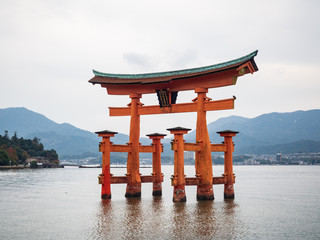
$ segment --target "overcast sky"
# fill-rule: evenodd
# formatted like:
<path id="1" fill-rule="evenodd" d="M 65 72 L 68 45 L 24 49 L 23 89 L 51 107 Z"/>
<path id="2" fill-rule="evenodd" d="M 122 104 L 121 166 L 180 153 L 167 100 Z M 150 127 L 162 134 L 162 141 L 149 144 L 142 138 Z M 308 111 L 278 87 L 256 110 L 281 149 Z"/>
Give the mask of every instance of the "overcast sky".
<path id="1" fill-rule="evenodd" d="M 215 100 L 237 96 L 234 110 L 216 111 L 206 113 L 208 123 L 222 117 L 233 115 L 253 117 L 266 113 L 316 109 L 320 109 L 320 22 L 319 17 L 320 1 L 316 0 L 278 0 L 260 1 L 256 0 L 196 1 L 127 1 L 33 0 L 0 0 L 0 108 L 15 107 L 25 107 L 59 123 L 65 122 L 86 130 L 95 131 L 107 129 L 128 134 L 130 117 L 108 117 L 108 106 L 126 106 L 130 101 L 129 96 L 109 96 L 104 88 L 87 83 L 93 76 L 92 69 L 103 72 L 114 73 L 143 73 L 176 70 L 210 65 L 238 58 L 248 54 L 255 50 L 259 50 L 256 60 L 259 71 L 238 78 L 237 85 L 210 90 L 208 96 Z M 195 129 L 196 113 L 141 116 L 141 136 L 155 132 L 167 133 L 166 128 L 180 126 Z M 189 102 L 197 96 L 193 91 L 179 93 L 178 102 Z M 145 105 L 157 104 L 156 94 L 144 95 L 141 100 Z"/>

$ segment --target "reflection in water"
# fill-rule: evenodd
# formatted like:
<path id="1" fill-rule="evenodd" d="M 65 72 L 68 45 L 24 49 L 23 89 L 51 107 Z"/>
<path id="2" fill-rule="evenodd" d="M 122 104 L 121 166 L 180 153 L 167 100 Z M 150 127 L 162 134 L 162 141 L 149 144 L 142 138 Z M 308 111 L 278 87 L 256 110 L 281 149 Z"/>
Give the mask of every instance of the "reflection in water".
<path id="1" fill-rule="evenodd" d="M 158 196 L 154 196 L 156 197 L 153 197 L 152 208 L 153 208 L 153 212 L 157 214 L 159 214 L 163 213 L 164 207 L 163 202 L 163 198 Z"/>
<path id="2" fill-rule="evenodd" d="M 114 218 L 114 213 L 112 210 L 112 204 L 111 199 L 103 199 L 105 200 L 101 200 L 100 206 L 98 207 L 97 212 L 96 227 L 92 232 L 91 237 L 89 238 L 96 239 L 100 239 L 100 237 L 105 237 L 113 235 L 111 234 L 114 229 L 112 228 L 112 224 L 109 223 L 112 222 Z"/>
<path id="3" fill-rule="evenodd" d="M 216 216 L 214 206 L 214 202 L 210 201 L 199 201 L 197 204 L 196 208 L 194 210 L 194 215 L 193 213 L 194 219 L 193 218 L 194 226 L 195 230 L 194 228 L 195 233 L 199 236 L 205 237 L 210 236 L 214 236 L 216 231 L 217 231 L 216 226 Z"/>
<path id="4" fill-rule="evenodd" d="M 126 200 L 125 213 L 125 218 L 123 222 L 125 231 L 124 230 L 123 237 L 126 239 L 141 239 L 143 236 L 143 224 L 144 220 L 143 218 L 141 202 L 142 200 L 139 198 L 127 198 Z"/>
<path id="5" fill-rule="evenodd" d="M 102 199 L 100 205 L 97 209 L 97 213 L 96 226 L 93 230 L 90 238 L 95 239 L 144 239 L 143 235 L 143 231 L 144 217 L 142 211 L 142 206 L 141 199 L 137 198 L 129 198 L 122 201 L 113 202 L 111 199 Z"/>
<path id="6" fill-rule="evenodd" d="M 221 203 L 217 203 L 210 201 L 199 201 L 193 206 L 183 203 L 173 205 L 172 218 L 172 237 L 183 239 L 211 239 L 215 238 L 226 239 L 233 239 L 241 236 L 239 229 L 242 225 L 240 220 L 237 217 L 237 213 L 236 209 L 238 206 L 232 201 L 226 201 Z"/>
<path id="7" fill-rule="evenodd" d="M 168 194 L 161 197 L 129 198 L 107 199 L 102 201 L 97 209 L 96 218 L 96 223 L 91 235 L 93 239 L 135 239 L 139 240 L 146 239 L 232 239 L 245 238 L 244 232 L 246 228 L 241 219 L 240 204 L 233 200 L 219 201 L 196 201 L 191 198 L 186 203 L 173 203 L 171 200 L 172 196 L 169 190 Z"/>
<path id="8" fill-rule="evenodd" d="M 224 200 L 223 205 L 219 206 L 221 213 L 221 220 L 220 225 L 221 231 L 220 235 L 228 239 L 237 239 L 248 238 L 248 236 L 244 234 L 248 229 L 248 227 L 241 218 L 243 214 L 241 211 L 240 204 L 235 202 L 235 200 L 231 199 L 226 199 L 228 200 Z"/>
<path id="9" fill-rule="evenodd" d="M 234 239 L 236 234 L 235 228 L 236 230 L 239 223 L 240 226 L 240 220 L 236 219 L 236 213 L 235 208 L 236 210 L 237 205 L 235 204 L 233 199 L 228 199 L 224 201 L 224 204 L 222 210 L 222 216 L 223 216 L 222 220 L 223 222 L 227 227 L 224 228 L 225 233 L 224 231 L 223 235 L 228 239 Z"/>
<path id="10" fill-rule="evenodd" d="M 187 211 L 186 210 L 186 203 L 184 202 L 178 202 L 173 204 L 173 210 L 170 215 L 171 215 L 172 220 L 171 218 L 172 235 L 176 237 L 176 238 L 180 238 L 180 239 L 187 235 L 187 232 L 188 230 L 186 226 L 190 225 L 189 224 L 190 217 Z"/>
<path id="11" fill-rule="evenodd" d="M 150 239 L 157 239 L 157 237 L 160 233 L 169 231 L 168 230 L 168 226 L 169 220 L 168 222 L 165 206 L 162 197 L 153 197 L 153 200 L 148 203 L 152 206 L 148 206 L 149 209 L 145 210 L 148 212 L 148 216 L 145 217 L 147 218 L 145 221 L 145 227 L 150 230 L 147 230 L 152 233 L 148 234 L 148 235 Z"/>
<path id="12" fill-rule="evenodd" d="M 166 230 L 168 222 L 165 216 L 166 216 L 164 205 L 161 197 L 154 197 L 152 201 L 149 200 L 145 201 L 143 199 L 135 198 L 128 198 L 121 201 L 113 201 L 109 199 L 103 200 L 97 210 L 97 217 L 96 224 L 93 230 L 90 239 L 158 239 L 163 234 L 167 232 Z"/>
<path id="13" fill-rule="evenodd" d="M 98 209 L 96 227 L 91 234 L 91 238 L 96 239 L 192 239 L 202 239 L 223 238 L 232 239 L 242 237 L 241 233 L 242 223 L 237 217 L 237 213 L 238 205 L 231 200 L 216 203 L 213 201 L 200 201 L 193 204 L 181 203 L 167 203 L 167 206 L 161 197 L 151 199 L 147 200 L 136 198 L 129 198 L 122 201 L 102 200 Z"/>

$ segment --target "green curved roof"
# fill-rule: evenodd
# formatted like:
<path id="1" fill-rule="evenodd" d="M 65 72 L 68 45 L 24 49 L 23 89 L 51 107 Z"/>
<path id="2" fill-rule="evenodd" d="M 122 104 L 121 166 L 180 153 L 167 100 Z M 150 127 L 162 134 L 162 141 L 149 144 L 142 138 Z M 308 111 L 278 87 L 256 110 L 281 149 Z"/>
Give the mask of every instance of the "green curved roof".
<path id="1" fill-rule="evenodd" d="M 213 65 L 195 68 L 181 70 L 162 72 L 151 73 L 137 74 L 120 74 L 104 73 L 94 70 L 93 71 L 94 75 L 97 77 L 117 78 L 126 79 L 136 79 L 151 78 L 168 77 L 178 75 L 188 74 L 199 73 L 206 71 L 214 70 L 227 67 L 230 66 L 250 60 L 257 55 L 258 51 L 258 50 L 255 51 L 247 55 L 240 58 L 225 62 Z M 257 67 L 255 66 L 255 67 L 257 71 Z"/>

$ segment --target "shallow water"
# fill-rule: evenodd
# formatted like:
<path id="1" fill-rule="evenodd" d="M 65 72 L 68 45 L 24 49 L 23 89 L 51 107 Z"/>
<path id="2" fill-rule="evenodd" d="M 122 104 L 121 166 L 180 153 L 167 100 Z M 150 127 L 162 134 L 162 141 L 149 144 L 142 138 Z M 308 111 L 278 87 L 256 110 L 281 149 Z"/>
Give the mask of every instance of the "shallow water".
<path id="1" fill-rule="evenodd" d="M 235 166 L 234 171 L 236 175 L 235 194 L 236 199 L 232 201 L 223 201 L 223 185 L 214 185 L 215 198 L 213 202 L 196 202 L 196 186 L 186 186 L 187 203 L 172 203 L 172 196 L 173 190 L 170 184 L 170 177 L 173 172 L 173 166 L 163 166 L 162 171 L 165 175 L 162 197 L 152 197 L 152 183 L 146 183 L 142 185 L 142 199 L 128 199 L 124 197 L 126 185 L 112 185 L 112 200 L 100 200 L 100 185 L 97 184 L 97 177 L 101 169 L 68 168 L 62 169 L 29 169 L 0 171 L 0 239 L 320 239 L 320 166 Z M 189 176 L 194 176 L 194 166 L 185 166 L 185 173 Z M 214 166 L 214 176 L 222 175 L 223 166 Z M 112 168 L 111 172 L 115 175 L 123 175 L 127 169 L 118 169 Z M 150 174 L 151 169 L 141 168 L 142 175 Z"/>

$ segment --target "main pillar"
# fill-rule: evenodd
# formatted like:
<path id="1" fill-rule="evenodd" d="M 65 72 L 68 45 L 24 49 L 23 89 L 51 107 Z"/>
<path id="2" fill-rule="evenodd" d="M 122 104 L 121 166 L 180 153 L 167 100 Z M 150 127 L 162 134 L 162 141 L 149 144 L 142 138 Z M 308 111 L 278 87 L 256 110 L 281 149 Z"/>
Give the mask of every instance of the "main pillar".
<path id="1" fill-rule="evenodd" d="M 185 134 L 192 129 L 190 129 L 179 127 L 167 129 L 172 134 L 174 134 L 173 146 L 174 154 L 174 174 L 172 177 L 172 183 L 174 187 L 173 200 L 173 202 L 185 202 L 186 200 L 185 188 L 186 180 L 185 182 L 184 167 L 184 143 L 183 134 Z"/>
<path id="2" fill-rule="evenodd" d="M 224 198 L 227 199 L 234 199 L 234 189 L 233 185 L 234 181 L 233 166 L 233 150 L 234 150 L 232 137 L 237 136 L 235 135 L 239 132 L 229 130 L 225 130 L 225 131 L 216 132 L 221 135 L 220 136 L 224 137 L 224 143 L 226 146 L 225 156 L 224 171 L 224 175 L 226 179 L 226 181 L 224 187 Z"/>
<path id="3" fill-rule="evenodd" d="M 152 144 L 154 148 L 153 155 L 153 159 L 152 163 L 153 171 L 152 175 L 154 176 L 153 187 L 153 191 L 152 195 L 155 196 L 162 196 L 162 181 L 163 175 L 161 172 L 161 154 L 162 150 L 161 139 L 163 139 L 166 135 L 167 134 L 154 133 L 152 134 L 148 134 L 147 136 L 153 141 Z"/>
<path id="4" fill-rule="evenodd" d="M 102 186 L 101 193 L 101 197 L 102 199 L 106 199 L 111 198 L 111 184 L 110 163 L 110 147 L 111 143 L 110 141 L 110 137 L 114 137 L 114 135 L 118 133 L 106 130 L 104 131 L 96 132 L 96 135 L 97 133 L 99 137 L 102 137 L 102 141 L 100 144 L 100 149 L 99 149 L 102 153 L 102 174 L 99 175 L 99 179 L 101 182 Z"/>
<path id="5" fill-rule="evenodd" d="M 138 113 L 138 106 L 142 104 L 139 101 L 142 95 L 133 93 L 134 94 L 130 94 L 131 102 L 130 104 L 131 112 L 129 141 L 130 151 L 128 152 L 127 165 L 127 179 L 128 179 L 125 197 L 141 197 L 141 180 L 139 170 L 139 148 L 140 142 L 139 144 L 140 132 L 140 117 Z"/>
<path id="6" fill-rule="evenodd" d="M 214 195 L 212 185 L 212 179 L 213 175 L 212 170 L 212 162 L 210 140 L 209 135 L 207 127 L 206 116 L 206 112 L 204 106 L 205 102 L 208 101 L 206 94 L 209 90 L 205 88 L 196 88 L 195 91 L 199 96 L 195 99 L 197 102 L 197 114 L 196 137 L 196 142 L 201 145 L 201 150 L 196 152 L 195 159 L 196 176 L 200 178 L 200 183 L 197 187 L 197 200 L 214 200 Z"/>

